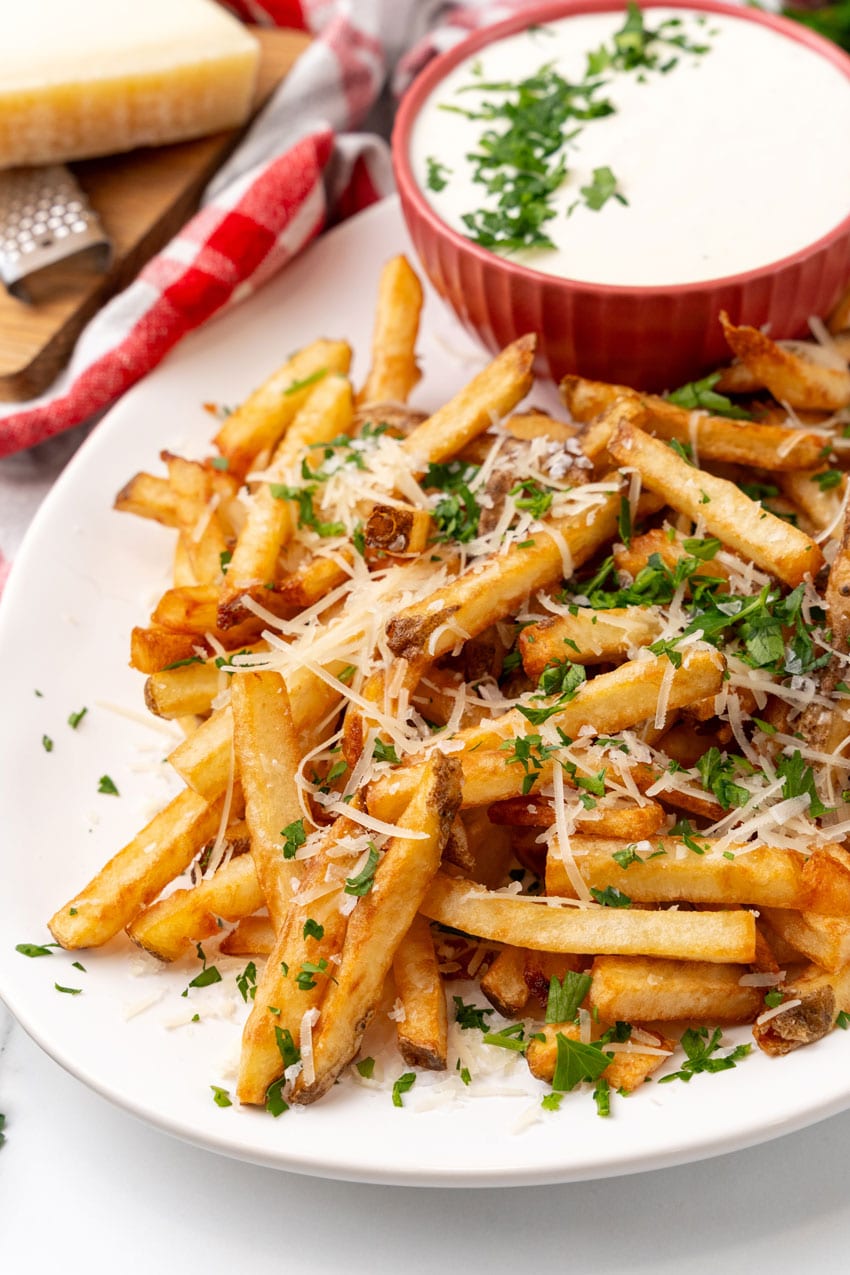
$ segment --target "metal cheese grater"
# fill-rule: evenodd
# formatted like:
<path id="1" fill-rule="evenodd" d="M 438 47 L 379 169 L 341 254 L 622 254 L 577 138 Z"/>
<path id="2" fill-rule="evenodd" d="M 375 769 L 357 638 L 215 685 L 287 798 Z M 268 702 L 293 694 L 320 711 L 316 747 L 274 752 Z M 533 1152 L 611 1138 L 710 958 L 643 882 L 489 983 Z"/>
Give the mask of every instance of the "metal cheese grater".
<path id="1" fill-rule="evenodd" d="M 35 275 L 71 258 L 80 264 L 102 273 L 109 267 L 112 253 L 110 242 L 74 176 L 65 166 L 57 164 L 34 168 L 16 168 L 0 171 L 0 278 L 10 294 L 24 301 L 31 300 L 27 283 Z"/>

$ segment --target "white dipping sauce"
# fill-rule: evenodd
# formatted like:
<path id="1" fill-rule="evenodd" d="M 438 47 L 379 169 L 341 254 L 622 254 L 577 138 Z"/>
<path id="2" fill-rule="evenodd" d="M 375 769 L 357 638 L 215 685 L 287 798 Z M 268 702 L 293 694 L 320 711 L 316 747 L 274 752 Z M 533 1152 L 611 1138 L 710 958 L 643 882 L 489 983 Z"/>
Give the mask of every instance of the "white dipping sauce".
<path id="1" fill-rule="evenodd" d="M 672 8 L 645 10 L 644 23 L 653 30 L 667 17 L 683 18 L 682 31 L 693 43 L 711 46 L 703 56 L 668 50 L 680 60 L 669 72 L 606 69 L 598 97 L 610 99 L 617 113 L 583 123 L 581 135 L 565 150 L 568 175 L 551 200 L 557 214 L 544 227 L 555 249 L 524 249 L 504 255 L 539 271 L 590 283 L 639 286 L 674 285 L 715 279 L 765 266 L 802 249 L 836 227 L 850 212 L 850 80 L 824 58 L 794 40 L 748 19 Z M 550 61 L 573 84 L 584 80 L 588 53 L 612 42 L 626 15 L 622 11 L 569 17 L 491 44 L 450 72 L 423 105 L 412 131 L 410 155 L 414 176 L 428 201 L 450 227 L 468 235 L 461 215 L 496 204 L 474 180 L 468 156 L 487 127 L 504 131 L 505 121 L 472 121 L 439 108 L 446 103 L 473 109 L 493 93 L 458 90 L 476 82 L 472 67 L 478 62 L 485 81 L 522 80 Z M 582 203 L 566 216 L 599 167 L 611 168 L 628 205 L 610 199 L 596 212 Z M 432 157 L 450 170 L 443 191 L 427 189 L 428 159 Z"/>

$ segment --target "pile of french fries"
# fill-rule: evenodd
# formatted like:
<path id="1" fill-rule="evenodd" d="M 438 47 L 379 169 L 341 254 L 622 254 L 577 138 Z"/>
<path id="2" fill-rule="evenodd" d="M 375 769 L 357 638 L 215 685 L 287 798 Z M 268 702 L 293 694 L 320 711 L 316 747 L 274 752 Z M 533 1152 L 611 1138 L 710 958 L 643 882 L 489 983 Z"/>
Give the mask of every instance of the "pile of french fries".
<path id="1" fill-rule="evenodd" d="M 812 342 L 780 342 L 721 317 L 733 360 L 717 374 L 664 398 L 569 375 L 560 388 L 569 419 L 520 406 L 533 386 L 534 336 L 517 340 L 430 417 L 410 407 L 422 289 L 405 259 L 389 261 L 381 276 L 370 373 L 358 391 L 348 379 L 352 351 L 344 341 L 319 340 L 301 350 L 220 422 L 213 455 L 201 462 L 163 453 L 166 475 L 136 474 L 118 496 L 115 507 L 175 528 L 174 582 L 131 640 L 131 665 L 146 675 L 146 706 L 186 733 L 169 758 L 184 788 L 49 921 L 54 938 L 68 950 L 101 945 L 125 929 L 136 945 L 169 963 L 216 937 L 223 952 L 264 961 L 243 1034 L 237 1098 L 275 1110 L 319 1099 L 354 1062 L 369 1020 L 394 997 L 398 1052 L 410 1067 L 450 1070 L 446 982 L 475 977 L 487 1002 L 521 1026 L 506 1035 L 536 1076 L 562 1090 L 593 1077 L 628 1093 L 674 1058 L 683 1029 L 749 1023 L 762 1050 L 780 1055 L 850 1021 L 850 757 L 850 517 L 845 516 L 850 405 L 850 293 Z M 600 1065 L 581 1072 L 591 1049 Z"/>

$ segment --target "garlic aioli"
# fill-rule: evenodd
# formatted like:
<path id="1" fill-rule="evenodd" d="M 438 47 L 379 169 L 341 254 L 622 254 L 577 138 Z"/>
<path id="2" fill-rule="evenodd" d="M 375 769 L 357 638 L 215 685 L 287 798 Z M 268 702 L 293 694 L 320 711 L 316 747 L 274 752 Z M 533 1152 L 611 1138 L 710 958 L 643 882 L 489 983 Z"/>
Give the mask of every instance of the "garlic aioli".
<path id="1" fill-rule="evenodd" d="M 667 70 L 607 68 L 597 77 L 604 82 L 597 96 L 611 101 L 616 113 L 587 121 L 567 121 L 582 131 L 566 148 L 567 177 L 550 198 L 556 215 L 544 227 L 555 248 L 525 248 L 502 253 L 506 258 L 548 274 L 590 283 L 629 286 L 676 285 L 716 279 L 766 266 L 806 247 L 835 228 L 850 212 L 850 79 L 824 57 L 771 28 L 744 18 L 670 7 L 645 9 L 643 22 L 654 31 L 666 18 L 682 19 L 677 31 L 708 50 L 698 55 L 668 48 L 677 63 Z M 476 109 L 494 94 L 467 87 L 480 82 L 522 81 L 550 62 L 572 84 L 585 79 L 588 53 L 611 43 L 627 16 L 621 11 L 571 16 L 508 37 L 481 50 L 450 72 L 423 104 L 412 130 L 410 157 L 414 175 L 427 200 L 450 227 L 471 238 L 462 215 L 495 206 L 495 198 L 473 179 L 474 168 L 468 157 L 487 128 L 504 131 L 506 122 L 473 120 L 441 108 L 445 105 Z M 610 196 L 597 211 L 587 206 L 580 189 L 592 186 L 596 169 L 611 169 L 625 204 Z M 445 185 L 439 190 L 428 189 L 436 160 Z"/>

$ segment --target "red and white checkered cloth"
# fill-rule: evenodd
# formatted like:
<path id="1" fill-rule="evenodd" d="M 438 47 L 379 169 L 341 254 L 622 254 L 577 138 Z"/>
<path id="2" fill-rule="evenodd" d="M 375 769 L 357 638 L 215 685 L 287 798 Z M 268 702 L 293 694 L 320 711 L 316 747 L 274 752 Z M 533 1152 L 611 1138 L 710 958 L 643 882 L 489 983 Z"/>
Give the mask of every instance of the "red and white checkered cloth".
<path id="1" fill-rule="evenodd" d="M 316 37 L 206 193 L 201 210 L 144 269 L 136 280 L 100 312 L 81 336 L 69 366 L 47 394 L 23 406 L 0 409 L 0 456 L 23 450 L 87 420 L 109 406 L 158 363 L 184 336 L 223 308 L 243 300 L 281 268 L 328 224 L 363 208 L 393 190 L 387 144 L 379 136 L 356 132 L 387 85 L 398 95 L 431 57 L 456 43 L 471 29 L 496 21 L 523 4 L 524 0 L 459 4 L 428 0 L 232 0 L 228 7 L 248 22 L 305 29 Z"/>

